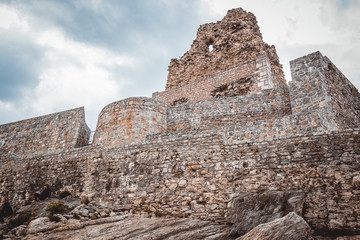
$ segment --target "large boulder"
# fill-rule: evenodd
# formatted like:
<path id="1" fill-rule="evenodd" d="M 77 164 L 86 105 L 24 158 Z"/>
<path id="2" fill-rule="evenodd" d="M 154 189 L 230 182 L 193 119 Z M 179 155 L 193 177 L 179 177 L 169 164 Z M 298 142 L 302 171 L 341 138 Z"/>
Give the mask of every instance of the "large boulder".
<path id="1" fill-rule="evenodd" d="M 259 225 L 243 236 L 236 239 L 238 240 L 298 240 L 306 240 L 311 239 L 311 229 L 304 219 L 299 216 L 296 213 L 292 212 L 284 217 L 275 220 L 271 222 Z"/>
<path id="2" fill-rule="evenodd" d="M 295 192 L 270 191 L 260 194 L 256 194 L 244 192 L 233 198 L 233 199 L 230 211 L 230 217 L 232 225 L 231 234 L 237 236 L 241 236 L 260 224 L 269 222 L 287 215 L 290 212 L 294 212 L 301 216 L 302 214 L 304 199 L 304 194 L 300 192 Z"/>

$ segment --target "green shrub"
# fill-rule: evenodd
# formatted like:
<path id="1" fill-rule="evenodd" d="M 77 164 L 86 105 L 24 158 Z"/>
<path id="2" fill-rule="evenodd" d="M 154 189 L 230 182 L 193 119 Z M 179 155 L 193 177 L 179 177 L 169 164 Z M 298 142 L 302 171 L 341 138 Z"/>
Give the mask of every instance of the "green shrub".
<path id="1" fill-rule="evenodd" d="M 82 198 L 82 203 L 86 205 L 90 202 L 89 198 L 86 196 Z"/>
<path id="2" fill-rule="evenodd" d="M 62 199 L 72 194 L 68 191 L 66 190 L 64 191 L 62 191 L 59 195 L 59 199 Z"/>
<path id="3" fill-rule="evenodd" d="M 57 216 L 54 215 L 57 214 L 62 214 L 68 211 L 69 210 L 67 206 L 62 202 L 58 202 L 58 203 L 49 204 L 47 208 L 47 209 L 49 212 L 48 217 L 50 220 L 51 221 L 58 222 L 62 220 Z"/>
<path id="4" fill-rule="evenodd" d="M 56 203 L 50 204 L 47 206 L 47 210 L 51 213 L 49 214 L 61 214 L 66 212 L 67 210 L 68 212 L 68 208 L 63 202 L 60 202 Z"/>
<path id="5" fill-rule="evenodd" d="M 10 230 L 14 228 L 24 224 L 28 224 L 36 215 L 36 213 L 34 212 L 32 212 L 28 211 L 30 212 L 25 212 L 21 213 L 14 218 L 10 220 L 8 224 L 7 225 L 7 230 Z"/>
<path id="6" fill-rule="evenodd" d="M 49 217 L 50 221 L 55 222 L 60 222 L 61 220 L 59 217 L 50 213 L 49 212 L 48 219 Z"/>

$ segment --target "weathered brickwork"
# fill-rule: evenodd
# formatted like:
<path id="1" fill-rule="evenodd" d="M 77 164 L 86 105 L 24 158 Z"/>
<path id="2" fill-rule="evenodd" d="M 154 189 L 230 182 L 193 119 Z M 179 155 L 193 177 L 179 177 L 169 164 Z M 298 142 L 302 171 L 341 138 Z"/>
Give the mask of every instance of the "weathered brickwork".
<path id="1" fill-rule="evenodd" d="M 196 38 L 191 46 L 190 50 L 183 55 L 180 59 L 172 59 L 168 68 L 169 74 L 166 86 L 166 90 L 182 86 L 202 77 L 228 69 L 234 66 L 238 66 L 258 58 L 259 55 L 266 53 L 270 56 L 271 69 L 275 86 L 279 87 L 285 85 L 285 81 L 281 65 L 277 56 L 274 46 L 270 46 L 263 42 L 261 33 L 257 24 L 256 17 L 252 14 L 239 8 L 230 10 L 224 18 L 216 23 L 209 23 L 200 26 Z"/>
<path id="2" fill-rule="evenodd" d="M 94 144 L 101 144 L 106 147 L 112 147 L 120 145 L 130 145 L 144 142 L 145 136 L 165 131 L 166 129 L 166 114 L 167 108 L 165 103 L 148 98 L 129 98 L 124 100 L 112 103 L 105 107 L 100 113 L 96 130 L 93 141 Z"/>
<path id="3" fill-rule="evenodd" d="M 77 108 L 70 110 L 61 112 L 39 117 L 8 124 L 0 125 L 0 154 L 10 153 L 20 155 L 39 155 L 53 152 L 62 151 L 65 149 L 73 149 L 71 148 L 87 145 L 89 140 L 90 130 L 85 122 L 84 108 Z"/>
<path id="4" fill-rule="evenodd" d="M 186 84 L 166 90 L 167 91 L 153 93 L 153 98 L 173 105 L 175 103 L 184 98 L 191 101 L 207 100 L 213 98 L 213 91 L 226 84 L 233 83 L 241 79 L 247 78 L 251 79 L 251 84 L 247 92 L 249 94 L 259 93 L 263 90 L 273 88 L 274 84 L 272 76 L 270 61 L 268 56 L 265 52 L 253 60 L 238 66 L 234 66 L 224 71 L 222 71 L 196 79 Z M 232 91 L 229 88 L 227 92 Z M 245 95 L 240 93 L 237 95 Z"/>

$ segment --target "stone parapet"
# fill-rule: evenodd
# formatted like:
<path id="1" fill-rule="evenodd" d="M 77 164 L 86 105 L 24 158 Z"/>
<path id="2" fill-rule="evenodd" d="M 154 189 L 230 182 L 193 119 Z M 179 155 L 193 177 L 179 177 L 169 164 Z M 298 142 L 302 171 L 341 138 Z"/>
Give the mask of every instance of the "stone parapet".
<path id="1" fill-rule="evenodd" d="M 35 155 L 39 155 L 62 151 L 76 147 L 80 147 L 88 144 L 90 134 L 90 130 L 85 121 L 84 107 L 74 109 L 25 120 L 4 125 L 0 125 L 0 154 L 8 154 L 12 153 L 18 155 L 24 155 L 28 156 Z"/>

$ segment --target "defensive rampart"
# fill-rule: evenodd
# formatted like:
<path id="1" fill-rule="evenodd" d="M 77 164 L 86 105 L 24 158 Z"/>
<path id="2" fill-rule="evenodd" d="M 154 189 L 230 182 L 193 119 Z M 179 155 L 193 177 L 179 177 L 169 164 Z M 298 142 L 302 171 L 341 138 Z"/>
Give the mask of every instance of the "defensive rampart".
<path id="1" fill-rule="evenodd" d="M 14 154 L 22 156 L 40 155 L 67 150 L 86 145 L 88 144 L 90 134 L 90 130 L 85 122 L 85 117 L 84 108 L 77 108 L 70 110 L 64 111 L 30 119 L 3 125 L 0 125 L 0 154 Z"/>
<path id="2" fill-rule="evenodd" d="M 233 196 L 242 191 L 261 193 L 268 191 L 299 191 L 305 194 L 305 200 L 303 217 L 318 232 L 335 232 L 341 229 L 353 233 L 360 233 L 360 225 L 357 219 L 360 209 L 358 203 L 360 199 L 360 137 L 359 130 L 319 135 L 309 135 L 271 141 L 262 141 L 240 144 L 225 144 L 216 136 L 187 139 L 180 141 L 164 142 L 160 144 L 134 145 L 130 147 L 106 149 L 99 146 L 88 146 L 67 152 L 27 159 L 13 159 L 9 156 L 0 158 L 2 176 L 1 185 L 2 193 L 8 194 L 13 202 L 22 203 L 29 200 L 33 191 L 44 183 L 49 183 L 55 191 L 69 190 L 75 195 L 88 197 L 99 201 L 118 211 L 130 211 L 144 214 L 171 215 L 182 217 L 193 217 L 221 222 L 228 221 L 229 205 Z"/>

